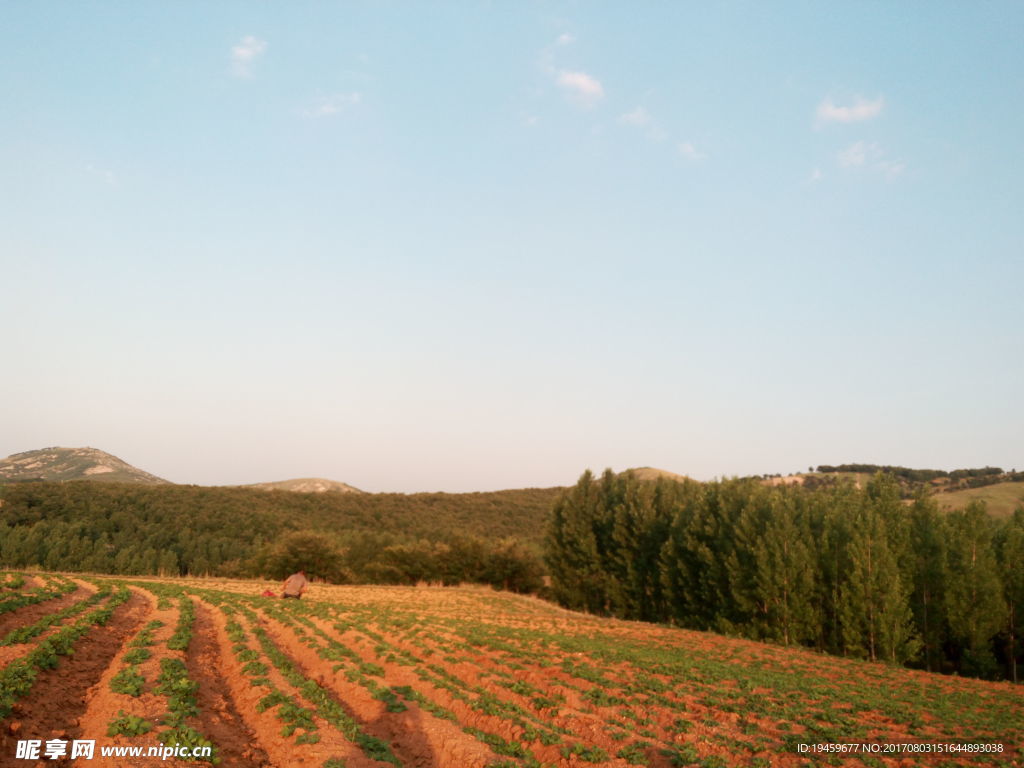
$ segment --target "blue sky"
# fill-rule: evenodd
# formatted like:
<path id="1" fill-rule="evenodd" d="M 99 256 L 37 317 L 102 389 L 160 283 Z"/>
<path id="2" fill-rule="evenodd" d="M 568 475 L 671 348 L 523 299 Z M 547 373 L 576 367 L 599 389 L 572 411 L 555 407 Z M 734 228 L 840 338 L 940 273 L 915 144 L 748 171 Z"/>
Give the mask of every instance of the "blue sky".
<path id="1" fill-rule="evenodd" d="M 8 3 L 0 29 L 0 267 L 5 354 L 0 386 L 0 455 L 53 445 L 96 446 L 177 483 L 226 484 L 322 475 L 374 491 L 473 490 L 569 484 L 586 468 L 656 466 L 705 479 L 851 461 L 943 468 L 987 465 L 1024 469 L 1024 309 L 1024 46 L 1024 5 L 1017 3 L 215 3 L 84 3 Z"/>

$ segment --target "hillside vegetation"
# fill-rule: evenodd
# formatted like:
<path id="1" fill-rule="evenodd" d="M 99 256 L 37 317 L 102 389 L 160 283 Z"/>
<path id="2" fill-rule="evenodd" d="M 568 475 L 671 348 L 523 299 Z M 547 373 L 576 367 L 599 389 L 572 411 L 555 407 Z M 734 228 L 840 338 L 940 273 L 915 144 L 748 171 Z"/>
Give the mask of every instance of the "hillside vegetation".
<path id="1" fill-rule="evenodd" d="M 275 573 L 299 552 L 333 552 L 335 565 L 319 574 L 339 581 L 414 583 L 418 581 L 480 581 L 518 588 L 527 586 L 488 571 L 496 561 L 531 572 L 528 585 L 539 586 L 539 555 L 546 517 L 560 489 L 533 489 L 467 494 L 426 493 L 416 494 L 300 493 L 245 488 L 162 485 L 155 486 L 78 482 L 62 483 L 12 483 L 0 488 L 0 560 L 10 566 L 125 574 L 224 574 L 255 575 Z M 289 537 L 313 531 L 314 541 Z"/>

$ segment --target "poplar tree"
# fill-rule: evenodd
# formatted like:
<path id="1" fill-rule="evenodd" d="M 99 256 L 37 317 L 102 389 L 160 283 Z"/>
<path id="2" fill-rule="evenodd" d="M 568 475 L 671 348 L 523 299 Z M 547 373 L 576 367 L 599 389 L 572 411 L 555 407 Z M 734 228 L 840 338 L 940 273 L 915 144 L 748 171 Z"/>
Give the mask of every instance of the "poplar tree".
<path id="1" fill-rule="evenodd" d="M 766 636 L 788 645 L 794 643 L 800 644 L 814 640 L 821 618 L 815 599 L 817 590 L 814 559 L 810 545 L 810 528 L 800 503 L 806 494 L 779 489 L 771 494 L 766 524 L 754 550 L 756 594 L 765 616 Z"/>
<path id="2" fill-rule="evenodd" d="M 821 649 L 831 653 L 846 655 L 848 650 L 844 640 L 842 617 L 842 585 L 850 569 L 848 543 L 852 533 L 854 517 L 861 503 L 862 495 L 848 479 L 818 496 L 816 500 L 820 504 L 811 520 L 812 534 L 818 545 L 819 598 L 818 603 L 821 607 L 822 617 L 818 644 Z"/>
<path id="3" fill-rule="evenodd" d="M 605 614 L 608 608 L 608 575 L 604 568 L 605 552 L 602 548 L 609 537 L 607 522 L 599 514 L 603 506 L 601 498 L 602 488 L 588 469 L 580 478 L 576 485 L 558 498 L 553 507 L 545 541 L 545 560 L 551 575 L 553 592 L 558 600 L 567 607 Z"/>
<path id="4" fill-rule="evenodd" d="M 895 557 L 889 544 L 884 505 L 888 502 L 887 497 L 862 494 L 860 504 L 853 517 L 847 549 L 849 568 L 840 583 L 840 611 L 843 641 L 846 648 L 858 655 L 865 655 L 873 661 L 881 659 L 894 663 L 902 663 L 915 656 L 919 648 L 919 641 L 915 633 L 906 592 Z"/>
<path id="5" fill-rule="evenodd" d="M 970 502 L 965 509 L 949 513 L 948 576 L 946 592 L 948 616 L 951 634 L 963 647 L 962 669 L 965 673 L 985 677 L 993 677 L 996 671 L 996 662 L 990 648 L 992 639 L 1003 626 L 1006 609 L 1003 597 L 1003 589 L 993 547 L 993 522 L 986 512 L 984 502 Z"/>
<path id="6" fill-rule="evenodd" d="M 1010 679 L 1015 683 L 1019 682 L 1017 663 L 1022 630 L 1024 630 L 1024 508 L 1018 508 L 1010 518 L 1005 521 L 999 533 L 997 550 L 1006 608 L 1007 657 Z"/>
<path id="7" fill-rule="evenodd" d="M 921 493 L 916 498 L 909 511 L 910 531 L 914 545 L 909 558 L 912 565 L 912 576 L 910 600 L 915 622 L 921 635 L 925 668 L 930 672 L 940 669 L 943 656 L 943 644 L 947 634 L 945 587 L 946 583 L 946 536 L 945 526 L 935 501 Z"/>
<path id="8" fill-rule="evenodd" d="M 669 535 L 669 530 L 682 488 L 681 484 L 664 478 L 643 482 L 629 475 L 622 479 L 624 486 L 621 503 L 616 510 L 612 535 L 616 550 L 616 578 L 614 600 L 618 616 L 649 621 L 664 621 L 669 617 L 661 571 L 660 553 Z"/>

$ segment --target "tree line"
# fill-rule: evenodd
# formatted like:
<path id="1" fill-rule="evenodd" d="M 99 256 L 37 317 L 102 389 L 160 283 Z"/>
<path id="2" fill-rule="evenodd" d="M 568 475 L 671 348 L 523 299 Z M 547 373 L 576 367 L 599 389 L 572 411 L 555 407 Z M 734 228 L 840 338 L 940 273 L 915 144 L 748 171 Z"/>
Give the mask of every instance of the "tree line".
<path id="1" fill-rule="evenodd" d="M 310 543 L 309 553 L 331 553 L 331 565 L 306 569 L 318 576 L 336 582 L 411 584 L 423 581 L 446 583 L 476 582 L 519 591 L 535 591 L 542 585 L 541 532 L 557 488 L 462 494 L 311 494 L 256 489 L 183 486 L 148 486 L 80 481 L 63 483 L 10 483 L 0 488 L 0 564 L 8 567 L 134 575 L 274 576 Z"/>
<path id="2" fill-rule="evenodd" d="M 553 596 L 566 607 L 622 618 L 661 622 L 816 649 L 824 652 L 981 677 L 1019 679 L 1024 590 L 1024 509 L 999 522 L 989 517 L 980 502 L 945 514 L 923 492 L 909 502 L 901 501 L 899 483 L 891 474 L 879 473 L 862 489 L 849 482 L 811 490 L 797 486 L 768 487 L 751 478 L 707 483 L 644 482 L 608 471 L 598 478 L 588 471 L 555 502 L 546 534 L 545 555 Z"/>
<path id="3" fill-rule="evenodd" d="M 970 468 L 953 470 L 917 469 L 891 465 L 855 464 L 821 465 L 817 467 L 817 473 L 859 473 L 874 474 L 882 472 L 912 483 L 925 483 L 939 479 L 948 479 L 954 486 L 969 488 L 980 487 L 1001 482 L 1024 480 L 1024 473 L 1013 470 L 1008 472 L 999 467 Z"/>

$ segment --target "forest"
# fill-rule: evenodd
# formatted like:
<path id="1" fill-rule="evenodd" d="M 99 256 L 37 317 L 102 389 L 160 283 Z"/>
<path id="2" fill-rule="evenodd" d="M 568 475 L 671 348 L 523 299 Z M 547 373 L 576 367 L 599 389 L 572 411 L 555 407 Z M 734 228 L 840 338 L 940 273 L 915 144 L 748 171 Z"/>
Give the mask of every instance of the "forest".
<path id="1" fill-rule="evenodd" d="M 529 489 L 481 493 L 361 494 L 320 494 L 240 488 L 166 485 L 156 486 L 80 481 L 8 483 L 0 488 L 0 562 L 7 566 L 128 575 L 276 576 L 300 557 L 316 558 L 319 565 L 309 573 L 336 582 L 413 584 L 421 581 L 451 583 L 466 582 L 486 583 L 519 591 L 535 591 L 541 584 L 540 550 L 544 521 L 560 489 Z"/>
<path id="2" fill-rule="evenodd" d="M 923 492 L 907 504 L 893 475 L 879 472 L 863 489 L 849 481 L 813 491 L 797 486 L 768 487 L 750 478 L 707 483 L 643 482 L 607 471 L 599 478 L 588 472 L 554 504 L 546 536 L 545 558 L 554 596 L 563 606 L 602 615 L 672 624 L 947 673 L 1018 680 L 1024 595 L 1024 509 L 1005 520 L 992 520 L 980 503 L 945 514 Z"/>

